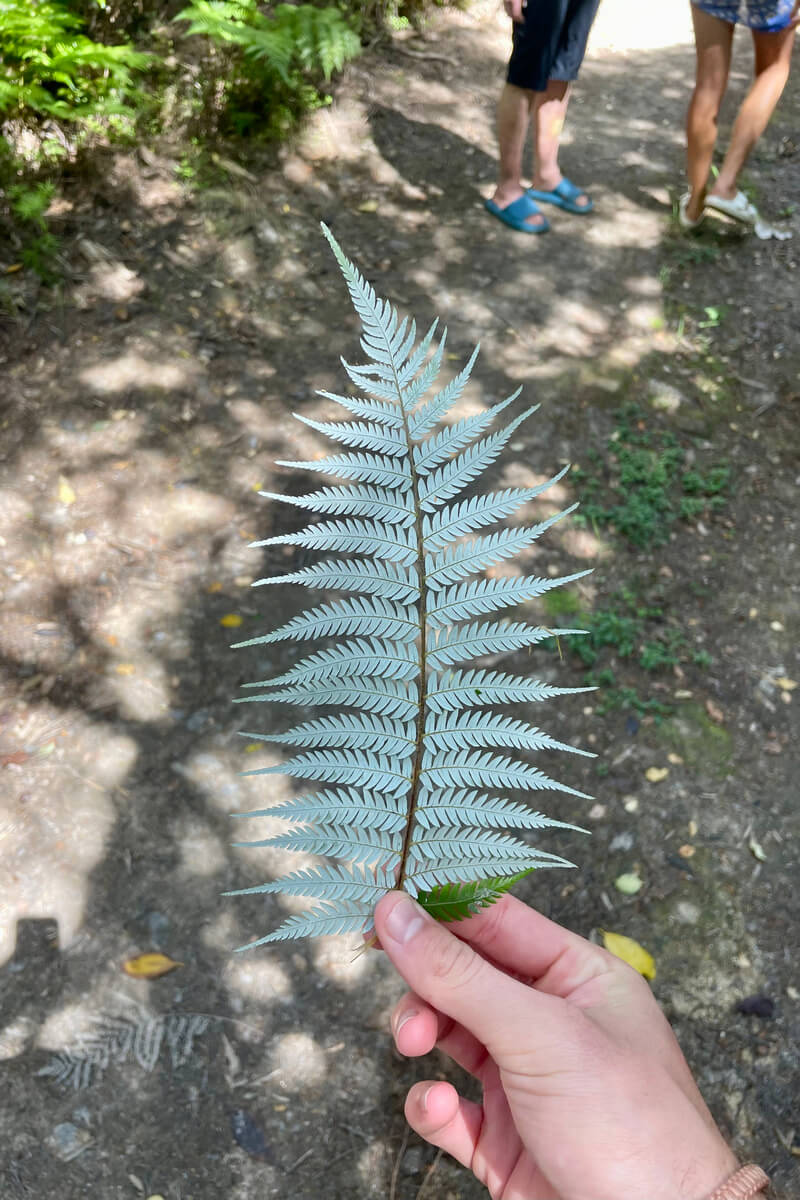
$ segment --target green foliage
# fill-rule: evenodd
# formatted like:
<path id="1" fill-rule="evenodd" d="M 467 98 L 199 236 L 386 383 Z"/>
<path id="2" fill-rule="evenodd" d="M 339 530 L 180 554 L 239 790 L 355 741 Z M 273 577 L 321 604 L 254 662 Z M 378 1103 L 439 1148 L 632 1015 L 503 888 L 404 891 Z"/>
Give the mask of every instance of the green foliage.
<path id="1" fill-rule="evenodd" d="M 705 650 L 692 650 L 684 630 L 679 626 L 666 623 L 663 608 L 658 604 L 643 603 L 632 589 L 624 589 L 611 595 L 608 607 L 600 607 L 589 613 L 570 610 L 570 622 L 585 632 L 580 636 L 559 633 L 559 642 L 588 669 L 583 682 L 600 689 L 595 710 L 601 714 L 620 709 L 627 709 L 642 715 L 653 714 L 659 717 L 670 713 L 670 707 L 651 697 L 643 697 L 632 684 L 620 684 L 611 663 L 619 669 L 630 663 L 649 673 L 665 671 L 684 663 L 706 668 L 713 661 Z"/>
<path id="2" fill-rule="evenodd" d="M 667 542 L 673 524 L 679 519 L 692 519 L 723 506 L 731 472 L 726 464 L 716 464 L 705 474 L 687 466 L 687 453 L 672 432 L 651 427 L 647 415 L 634 404 L 617 411 L 615 431 L 607 443 L 607 459 L 591 473 L 577 468 L 573 475 L 580 485 L 584 498 L 583 510 L 577 520 L 599 527 L 610 526 L 635 546 L 645 549 Z"/>
<path id="3" fill-rule="evenodd" d="M 487 908 L 518 882 L 531 873 L 532 868 L 508 877 L 499 877 L 465 883 L 444 884 L 427 891 L 418 892 L 416 900 L 431 915 L 441 921 L 449 922 L 462 920 Z"/>
<path id="4" fill-rule="evenodd" d="M 240 134 L 254 128 L 272 134 L 290 122 L 293 114 L 320 104 L 321 98 L 317 83 L 329 81 L 332 75 L 360 53 L 360 41 L 355 31 L 338 7 L 279 4 L 267 15 L 260 11 L 255 0 L 193 0 L 175 19 L 188 23 L 188 34 L 203 36 L 232 55 L 233 71 L 225 86 L 224 106 L 230 123 Z"/>
<path id="5" fill-rule="evenodd" d="M 0 0 L 0 112 L 9 115 L 30 110 L 38 114 L 72 122 L 88 118 L 107 119 L 114 115 L 132 115 L 135 75 L 150 65 L 150 57 L 127 44 L 107 45 L 92 40 L 83 33 L 83 21 L 71 11 L 69 5 L 53 0 Z"/>
<path id="6" fill-rule="evenodd" d="M 313 781 L 316 790 L 243 816 L 276 817 L 288 822 L 286 832 L 248 845 L 268 845 L 327 857 L 331 862 L 235 894 L 297 894 L 313 899 L 317 906 L 291 918 L 256 943 L 366 928 L 377 898 L 394 886 L 424 898 L 430 910 L 454 920 L 483 908 L 530 869 L 572 865 L 506 830 L 536 831 L 548 827 L 577 828 L 551 819 L 507 794 L 555 791 L 585 797 L 503 750 L 558 750 L 582 753 L 501 710 L 586 690 L 562 687 L 476 665 L 483 658 L 533 646 L 551 637 L 551 630 L 514 620 L 484 620 L 588 574 L 587 570 L 559 579 L 533 577 L 487 578 L 487 568 L 516 556 L 572 508 L 532 525 L 506 527 L 504 519 L 562 478 L 564 471 L 539 486 L 475 494 L 473 487 L 533 409 L 491 433 L 492 425 L 518 394 L 466 418 L 446 423 L 469 378 L 478 351 L 452 380 L 434 392 L 446 341 L 435 341 L 436 323 L 418 344 L 415 325 L 377 297 L 324 226 L 362 325 L 363 364 L 343 364 L 356 395 L 320 394 L 345 409 L 348 420 L 326 423 L 297 415 L 303 424 L 345 446 L 327 458 L 278 464 L 345 480 L 308 494 L 261 493 L 327 519 L 255 544 L 319 550 L 327 557 L 287 574 L 257 580 L 256 587 L 288 583 L 355 594 L 302 612 L 278 629 L 240 644 L 268 655 L 274 642 L 325 639 L 325 645 L 275 676 L 244 685 L 252 693 L 245 700 L 328 710 L 284 733 L 244 735 L 300 751 L 282 764 L 246 772 L 258 776 L 286 775 Z"/>

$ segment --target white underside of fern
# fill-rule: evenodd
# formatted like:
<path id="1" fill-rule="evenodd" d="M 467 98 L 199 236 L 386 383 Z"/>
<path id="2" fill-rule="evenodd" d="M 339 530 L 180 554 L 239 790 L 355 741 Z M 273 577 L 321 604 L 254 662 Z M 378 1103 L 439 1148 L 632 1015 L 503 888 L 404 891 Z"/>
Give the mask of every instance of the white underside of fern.
<path id="1" fill-rule="evenodd" d="M 297 748 L 294 758 L 247 775 L 285 774 L 313 782 L 314 791 L 243 816 L 284 817 L 288 832 L 242 845 L 282 847 L 335 860 L 235 894 L 282 893 L 313 898 L 311 911 L 291 916 L 278 929 L 253 943 L 368 929 L 376 900 L 393 887 L 427 900 L 429 892 L 470 902 L 461 915 L 497 897 L 506 881 L 535 868 L 573 865 L 506 832 L 565 825 L 503 795 L 508 789 L 578 793 L 501 750 L 573 749 L 533 727 L 493 709 L 497 705 L 523 705 L 580 691 L 469 665 L 481 657 L 531 647 L 553 634 L 548 629 L 510 620 L 481 620 L 586 575 L 585 571 L 559 578 L 486 578 L 486 569 L 529 546 L 571 507 L 536 525 L 505 528 L 483 534 L 560 479 L 564 471 L 540 486 L 457 498 L 495 461 L 531 408 L 497 432 L 487 433 L 497 415 L 518 396 L 442 428 L 441 421 L 459 400 L 478 350 L 459 374 L 434 392 L 447 334 L 434 344 L 435 324 L 417 345 L 415 327 L 375 294 L 323 225 L 362 323 L 361 347 L 370 361 L 360 366 L 342 363 L 359 396 L 321 394 L 343 406 L 356 419 L 330 424 L 297 418 L 349 449 L 319 461 L 278 464 L 340 477 L 348 482 L 299 497 L 262 493 L 332 519 L 254 545 L 292 545 L 342 555 L 282 576 L 258 580 L 255 586 L 288 583 L 355 594 L 305 611 L 274 632 L 237 645 L 251 647 L 291 639 L 337 639 L 278 677 L 244 685 L 257 691 L 244 700 L 329 708 L 331 712 L 282 734 L 246 736 Z"/>

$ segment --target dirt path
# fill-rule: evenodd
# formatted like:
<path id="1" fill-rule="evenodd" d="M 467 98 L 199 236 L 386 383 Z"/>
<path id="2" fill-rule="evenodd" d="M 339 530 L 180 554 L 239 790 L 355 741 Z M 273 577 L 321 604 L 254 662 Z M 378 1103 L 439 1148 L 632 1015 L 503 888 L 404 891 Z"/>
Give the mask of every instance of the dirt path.
<path id="1" fill-rule="evenodd" d="M 397 1061 L 384 1031 L 399 984 L 376 955 L 353 959 L 348 939 L 324 939 L 232 957 L 231 948 L 274 927 L 281 906 L 220 899 L 221 891 L 260 882 L 284 866 L 287 854 L 233 848 L 230 813 L 264 805 L 264 790 L 238 772 L 276 760 L 235 735 L 267 719 L 231 708 L 239 683 L 277 665 L 228 651 L 228 642 L 270 626 L 298 597 L 249 591 L 251 580 L 285 565 L 284 554 L 255 555 L 246 545 L 285 519 L 255 492 L 303 486 L 272 463 L 319 454 L 321 445 L 289 416 L 329 411 L 313 389 L 341 387 L 338 355 L 352 353 L 355 325 L 317 223 L 323 219 L 380 290 L 425 325 L 438 314 L 449 327 L 450 370 L 480 340 L 483 353 L 465 404 L 482 404 L 521 385 L 541 408 L 494 478 L 510 485 L 541 478 L 565 461 L 581 466 L 555 501 L 582 498 L 590 519 L 549 536 L 536 555 L 536 572 L 597 568 L 566 606 L 604 618 L 591 632 L 597 662 L 543 654 L 536 674 L 580 685 L 588 668 L 604 674 L 596 698 L 535 716 L 547 730 L 597 750 L 601 759 L 553 768 L 595 799 L 547 808 L 593 828 L 591 842 L 552 844 L 578 861 L 577 873 L 535 881 L 520 893 L 582 934 L 609 927 L 638 938 L 658 959 L 657 988 L 718 1118 L 739 1149 L 772 1170 L 780 1196 L 797 1195 L 796 1049 L 800 1015 L 793 894 L 797 881 L 798 529 L 800 354 L 796 306 L 800 221 L 790 214 L 793 242 L 757 242 L 718 226 L 687 242 L 671 226 L 692 60 L 685 15 L 631 25 L 626 0 L 606 0 L 572 112 L 565 168 L 595 195 L 593 219 L 559 218 L 546 239 L 511 234 L 483 213 L 494 170 L 493 111 L 508 31 L 489 5 L 442 16 L 428 36 L 354 65 L 336 99 L 273 169 L 221 160 L 203 184 L 178 183 L 177 160 L 162 149 L 109 157 L 95 183 L 66 188 L 60 219 L 70 281 L 63 304 L 31 289 L 19 320 L 0 331 L 4 388 L 0 406 L 0 1048 L 5 1086 L 0 1104 L 0 1190 L 4 1197 L 350 1200 L 469 1200 L 485 1193 L 403 1130 L 402 1098 L 410 1082 L 443 1066 Z M 798 195 L 800 97 L 788 94 L 748 173 L 759 204 L 774 218 Z M 701 498 L 687 520 L 642 508 L 639 486 L 624 484 L 624 457 L 640 451 L 674 467 L 663 496 Z M 91 1030 L 122 1059 L 66 1088 L 37 1073 L 59 1051 L 75 1078 L 77 1037 Z M 121 974 L 122 960 L 145 949 L 162 949 L 185 966 L 151 984 Z M 625 897 L 613 881 L 633 872 L 644 886 Z M 605 516 L 612 508 L 641 541 L 633 544 Z M 175 1026 L 189 1014 L 211 1014 L 207 1025 Z M 747 57 L 739 57 L 734 91 L 744 87 Z M 565 625 L 576 613 L 548 610 L 547 620 Z M 735 1011 L 755 995 L 761 1017 Z"/>

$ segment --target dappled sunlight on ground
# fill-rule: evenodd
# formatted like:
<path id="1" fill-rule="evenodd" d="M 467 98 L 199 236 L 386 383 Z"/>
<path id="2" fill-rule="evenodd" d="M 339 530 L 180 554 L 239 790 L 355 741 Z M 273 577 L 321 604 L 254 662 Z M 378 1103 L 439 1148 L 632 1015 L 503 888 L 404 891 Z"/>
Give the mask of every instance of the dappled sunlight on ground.
<path id="1" fill-rule="evenodd" d="M 255 739 L 310 716 L 276 704 L 231 705 L 242 684 L 288 670 L 304 649 L 288 643 L 230 651 L 323 599 L 300 588 L 249 587 L 316 561 L 293 547 L 249 545 L 300 527 L 304 514 L 258 496 L 259 490 L 301 495 L 337 481 L 276 466 L 275 460 L 315 460 L 340 450 L 290 414 L 326 421 L 342 415 L 318 390 L 349 391 L 338 357 L 361 362 L 356 320 L 317 223 L 324 219 L 369 279 L 424 331 L 436 315 L 450 328 L 440 386 L 457 374 L 478 341 L 482 352 L 451 422 L 476 413 L 526 386 L 509 413 L 540 405 L 476 490 L 539 486 L 569 462 L 581 465 L 514 516 L 516 524 L 541 522 L 586 495 L 598 463 L 619 474 L 612 441 L 622 407 L 635 402 L 643 430 L 665 429 L 686 448 L 697 470 L 719 454 L 732 468 L 731 514 L 679 522 L 655 550 L 627 546 L 601 521 L 565 518 L 520 556 L 487 574 L 554 577 L 596 567 L 570 587 L 563 625 L 601 608 L 609 621 L 635 620 L 621 590 L 656 596 L 655 639 L 686 629 L 686 650 L 646 694 L 659 701 L 690 698 L 699 750 L 682 725 L 627 706 L 601 713 L 602 694 L 531 708 L 528 718 L 565 742 L 595 747 L 602 759 L 560 762 L 552 773 L 598 800 L 547 796 L 548 812 L 593 825 L 591 847 L 558 846 L 582 871 L 532 882 L 525 895 L 581 931 L 612 922 L 654 943 L 663 990 L 706 1075 L 734 1135 L 754 1127 L 769 1153 L 778 1154 L 773 1129 L 790 1121 L 784 1091 L 792 1070 L 777 1041 L 790 1007 L 781 930 L 791 927 L 779 881 L 793 841 L 791 738 L 797 601 L 778 570 L 796 541 L 792 406 L 797 393 L 791 246 L 758 246 L 724 231 L 685 241 L 669 225 L 682 174 L 682 122 L 693 70 L 687 3 L 656 7 L 604 0 L 569 118 L 563 165 L 596 199 L 590 221 L 553 211 L 547 238 L 517 236 L 483 211 L 495 176 L 494 103 L 502 82 L 509 27 L 494 0 L 483 0 L 356 62 L 300 137 L 268 166 L 178 186 L 170 160 L 120 155 L 87 237 L 78 238 L 66 304 L 30 308 L 7 358 L 0 424 L 0 956 L 4 966 L 0 1056 L 11 1063 L 19 1110 L 38 1114 L 12 1124 L 15 1161 L 31 1194 L 46 1195 L 36 1171 L 63 1170 L 65 1197 L 133 1188 L 171 1199 L 342 1196 L 384 1200 L 393 1187 L 397 1200 L 413 1200 L 434 1157 L 413 1138 L 401 1165 L 402 1094 L 414 1079 L 442 1070 L 440 1061 L 401 1063 L 388 1047 L 387 1017 L 402 987 L 379 952 L 362 950 L 357 934 L 232 953 L 311 905 L 304 897 L 224 896 L 319 861 L 278 848 L 231 845 L 285 832 L 280 818 L 232 819 L 312 790 L 287 776 L 241 774 L 281 763 L 289 752 Z M 36 1076 L 46 1050 L 63 1051 L 105 1011 L 209 1014 L 215 1022 L 183 1066 L 160 1062 L 151 1075 L 121 1063 L 77 1099 Z M 744 984 L 781 993 L 780 1019 L 718 1040 Z M 521 672 L 580 688 L 587 672 L 563 637 L 561 647 L 518 656 Z M 56 1122 L 82 1122 L 85 1111 L 97 1143 L 64 1168 L 47 1138 Z M 426 1200 L 474 1199 L 482 1193 L 443 1158 L 425 1185 Z M 120 969 L 127 955 L 154 948 L 184 964 L 161 980 L 131 981 Z M 774 134 L 754 170 L 766 189 L 797 170 Z M 539 598 L 514 614 L 551 629 L 560 613 Z M 620 896 L 613 880 L 636 867 L 645 882 L 639 899 Z M 715 661 L 703 674 L 690 654 L 707 646 Z M 706 759 L 721 740 L 719 780 Z M 637 665 L 615 658 L 620 685 Z M 763 863 L 747 845 L 752 833 L 766 848 Z M 644 775 L 651 766 L 669 771 L 657 786 Z M 404 44 L 448 61 L 402 54 Z"/>

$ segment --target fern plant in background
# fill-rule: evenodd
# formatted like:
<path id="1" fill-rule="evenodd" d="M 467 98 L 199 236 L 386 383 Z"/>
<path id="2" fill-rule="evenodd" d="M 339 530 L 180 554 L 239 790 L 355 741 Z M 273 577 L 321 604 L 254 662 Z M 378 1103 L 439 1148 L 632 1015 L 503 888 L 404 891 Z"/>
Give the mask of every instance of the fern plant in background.
<path id="1" fill-rule="evenodd" d="M 176 16 L 176 20 L 188 22 L 188 34 L 205 36 L 218 45 L 235 51 L 235 71 L 228 83 L 226 99 L 230 109 L 230 120 L 240 133 L 254 127 L 263 132 L 276 132 L 289 121 L 292 112 L 312 108 L 322 102 L 314 81 L 326 80 L 360 52 L 359 36 L 337 6 L 321 7 L 308 4 L 278 4 L 267 14 L 260 11 L 255 0 L 194 0 Z"/>
<path id="2" fill-rule="evenodd" d="M 320 394 L 342 406 L 353 419 L 332 423 L 297 418 L 346 448 L 322 460 L 278 464 L 333 475 L 347 482 L 298 497 L 261 493 L 331 519 L 254 545 L 294 545 L 332 555 L 298 571 L 257 581 L 257 586 L 289 583 L 355 594 L 308 609 L 272 633 L 237 644 L 241 647 L 267 646 L 283 640 L 333 639 L 281 675 L 246 685 L 252 701 L 331 709 L 285 733 L 244 735 L 298 750 L 287 762 L 246 774 L 283 774 L 313 782 L 311 792 L 243 816 L 280 817 L 292 825 L 284 834 L 242 845 L 281 847 L 336 860 L 231 894 L 278 893 L 306 896 L 316 903 L 252 945 L 281 939 L 365 929 L 378 897 L 393 887 L 408 890 L 436 916 L 453 920 L 485 907 L 530 869 L 573 865 L 505 831 L 568 826 L 504 795 L 508 790 L 578 792 L 501 751 L 553 749 L 584 753 L 493 707 L 531 703 L 578 691 L 475 665 L 477 658 L 528 648 L 553 635 L 549 629 L 511 620 L 484 620 L 586 574 L 586 570 L 558 579 L 485 576 L 485 570 L 525 549 L 572 507 L 534 525 L 491 529 L 565 475 L 565 469 L 541 486 L 462 496 L 498 456 L 531 408 L 494 433 L 489 428 L 519 393 L 465 420 L 441 424 L 462 393 L 478 351 L 450 383 L 433 392 L 443 355 L 446 335 L 435 344 L 436 325 L 416 344 L 416 328 L 374 293 L 323 225 L 363 326 L 364 365 L 343 364 L 358 396 Z"/>
<path id="3" fill-rule="evenodd" d="M 135 74 L 147 68 L 152 61 L 151 55 L 135 50 L 130 44 L 108 45 L 94 41 L 83 33 L 84 21 L 69 10 L 69 5 L 52 0 L 0 0 L 0 114 L 14 115 L 25 109 L 62 120 L 75 121 L 88 117 L 107 118 L 133 115 L 132 95 L 135 85 Z"/>

